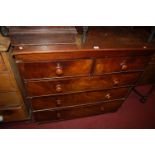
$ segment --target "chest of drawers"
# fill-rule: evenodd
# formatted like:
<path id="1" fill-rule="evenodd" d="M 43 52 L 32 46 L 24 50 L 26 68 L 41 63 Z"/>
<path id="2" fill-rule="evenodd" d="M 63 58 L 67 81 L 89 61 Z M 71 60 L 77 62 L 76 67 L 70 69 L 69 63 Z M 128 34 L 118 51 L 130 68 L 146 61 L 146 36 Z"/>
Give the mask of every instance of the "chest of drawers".
<path id="1" fill-rule="evenodd" d="M 110 49 L 102 48 L 97 49 L 89 48 L 88 46 L 80 48 L 76 46 L 76 32 L 67 32 L 67 33 L 72 33 L 72 39 L 70 43 L 65 43 L 58 39 L 56 44 L 54 41 L 50 44 L 46 44 L 45 37 L 41 39 L 41 35 L 38 36 L 42 43 L 40 46 L 40 41 L 35 44 L 37 45 L 31 45 L 31 38 L 26 44 L 18 43 L 18 39 L 13 41 L 13 55 L 23 83 L 26 95 L 26 99 L 29 103 L 29 106 L 31 110 L 33 119 L 38 122 L 53 121 L 63 120 L 94 115 L 117 111 L 122 104 L 143 73 L 144 69 L 147 65 L 153 51 L 152 49 L 136 48 L 108 48 Z M 12 33 L 13 40 L 16 37 L 18 31 Z M 20 34 L 21 38 L 25 36 Z M 50 38 L 51 38 L 53 33 L 52 32 Z M 67 40 L 71 40 L 68 37 Z M 65 36 L 66 31 L 63 35 Z M 47 31 L 44 31 L 45 34 Z"/>

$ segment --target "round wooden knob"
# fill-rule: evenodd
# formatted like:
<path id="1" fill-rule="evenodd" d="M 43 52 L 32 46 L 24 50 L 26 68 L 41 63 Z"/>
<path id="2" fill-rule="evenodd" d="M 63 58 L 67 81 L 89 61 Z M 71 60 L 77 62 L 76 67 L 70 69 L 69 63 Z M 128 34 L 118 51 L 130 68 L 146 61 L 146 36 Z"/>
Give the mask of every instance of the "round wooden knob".
<path id="1" fill-rule="evenodd" d="M 62 76 L 63 72 L 62 67 L 61 69 L 60 67 L 56 69 L 56 75 L 60 76 L 61 74 Z"/>
<path id="2" fill-rule="evenodd" d="M 22 50 L 24 48 L 21 46 L 19 46 L 19 49 Z"/>
<path id="3" fill-rule="evenodd" d="M 57 100 L 56 102 L 57 106 L 60 106 L 61 104 L 61 100 Z"/>
<path id="4" fill-rule="evenodd" d="M 101 106 L 100 109 L 102 112 L 105 110 L 103 106 Z"/>
<path id="5" fill-rule="evenodd" d="M 61 66 L 60 63 L 57 63 L 56 71 L 56 75 L 60 76 L 61 75 L 63 74 L 63 71 Z"/>
<path id="6" fill-rule="evenodd" d="M 57 118 L 61 118 L 61 113 L 57 112 Z"/>
<path id="7" fill-rule="evenodd" d="M 56 92 L 59 92 L 57 93 L 62 92 L 62 89 L 60 84 L 59 84 L 57 85 L 56 86 Z"/>
<path id="8" fill-rule="evenodd" d="M 126 64 L 122 64 L 121 67 L 122 70 L 127 70 L 128 66 Z"/>
<path id="9" fill-rule="evenodd" d="M 111 98 L 111 94 L 109 93 L 105 95 L 106 100 L 107 99 L 110 99 Z"/>
<path id="10" fill-rule="evenodd" d="M 118 85 L 119 84 L 119 80 L 115 79 L 113 80 L 114 84 L 114 85 Z"/>

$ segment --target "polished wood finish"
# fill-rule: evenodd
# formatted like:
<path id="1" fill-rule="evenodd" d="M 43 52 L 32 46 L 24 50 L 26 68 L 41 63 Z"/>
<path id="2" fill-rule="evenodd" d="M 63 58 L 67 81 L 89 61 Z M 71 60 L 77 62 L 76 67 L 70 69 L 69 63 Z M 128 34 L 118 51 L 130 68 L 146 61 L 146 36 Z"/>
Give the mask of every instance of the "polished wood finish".
<path id="1" fill-rule="evenodd" d="M 44 78 L 48 78 L 59 77 L 63 76 L 63 77 L 67 76 L 84 75 L 88 75 L 90 71 L 92 63 L 92 61 L 88 59 L 85 59 L 81 60 L 75 60 L 65 61 L 45 62 L 38 62 L 20 63 L 18 65 L 20 70 L 23 74 L 22 75 L 24 79 L 29 79 Z M 77 70 L 77 68 L 80 68 L 80 70 Z"/>
<path id="2" fill-rule="evenodd" d="M 28 46 L 29 47 L 25 46 L 23 50 L 18 50 L 18 48 L 13 48 L 14 50 L 13 54 L 16 59 L 17 63 L 22 62 L 42 61 L 57 60 L 63 60 L 78 59 L 95 58 L 119 57 L 123 57 L 130 56 L 128 57 L 135 56 L 146 56 L 146 57 L 154 52 L 154 49 L 145 49 L 141 48 L 137 49 L 101 49 L 95 50 L 91 48 L 89 49 L 66 49 L 63 50 L 58 48 L 59 49 L 54 49 L 50 46 L 44 46 L 47 48 L 42 48 L 42 46 L 34 46 L 33 48 Z M 74 54 L 74 55 L 71 54 L 75 53 Z M 88 55 L 89 52 L 89 57 Z"/>
<path id="3" fill-rule="evenodd" d="M 49 96 L 39 97 L 33 98 L 31 101 L 32 107 L 34 111 L 40 110 L 43 109 L 48 109 L 60 107 L 72 107 L 78 105 L 92 103 L 105 101 L 117 99 L 126 97 L 128 94 L 129 90 L 128 86 L 127 88 L 111 89 L 106 90 L 94 91 L 80 93 L 76 93 L 64 95 Z"/>
<path id="4" fill-rule="evenodd" d="M 149 58 L 150 57 L 138 56 L 136 57 L 122 57 L 118 58 L 114 57 L 113 58 L 97 59 L 96 61 L 95 74 L 103 74 L 105 73 L 125 71 L 143 70 L 143 68 L 147 65 Z M 112 67 L 109 67 L 110 66 Z"/>
<path id="5" fill-rule="evenodd" d="M 76 41 L 68 42 L 68 32 L 62 33 L 62 27 L 57 27 L 60 31 L 52 31 L 52 27 L 48 28 L 49 27 L 38 27 L 33 29 L 29 28 L 21 29 L 19 27 L 11 30 L 11 34 L 13 48 L 13 52 L 12 54 L 14 58 L 22 79 L 26 96 L 26 100 L 32 112 L 33 119 L 38 122 L 64 120 L 116 111 L 121 105 L 133 88 L 138 82 L 154 51 L 154 45 L 146 43 L 145 38 L 148 33 L 141 29 L 137 31 L 132 30 L 128 27 L 91 27 L 90 29 L 85 43 L 83 45 L 79 37 L 76 33 L 72 33 Z M 55 39 L 53 34 L 56 34 Z"/>
<path id="6" fill-rule="evenodd" d="M 125 73 L 121 74 L 116 74 L 100 76 L 96 76 L 77 78 L 69 78 L 54 80 L 35 81 L 29 81 L 25 83 L 25 86 L 27 91 L 27 95 L 31 97 L 36 96 L 47 95 L 51 94 L 64 93 L 69 93 L 83 91 L 94 90 L 103 89 L 107 89 L 115 87 L 127 86 L 134 85 L 140 75 L 140 73 Z M 117 84 L 116 82 L 117 79 Z"/>
<path id="7" fill-rule="evenodd" d="M 46 110 L 38 112 L 34 112 L 34 116 L 35 120 L 39 122 L 46 121 L 56 121 L 60 120 L 71 119 L 80 117 L 84 117 L 94 115 L 102 114 L 104 113 L 116 111 L 121 105 L 123 101 L 120 100 L 120 101 L 107 102 L 103 103 L 99 103 L 92 105 L 78 106 L 73 108 L 69 108 L 58 110 Z"/>

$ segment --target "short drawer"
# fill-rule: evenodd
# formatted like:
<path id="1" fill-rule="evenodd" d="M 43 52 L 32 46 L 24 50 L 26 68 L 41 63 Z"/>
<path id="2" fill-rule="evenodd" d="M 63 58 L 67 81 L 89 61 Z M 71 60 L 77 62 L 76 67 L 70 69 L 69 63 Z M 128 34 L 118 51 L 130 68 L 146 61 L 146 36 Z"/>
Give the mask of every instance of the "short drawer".
<path id="1" fill-rule="evenodd" d="M 93 105 L 82 106 L 71 108 L 60 110 L 51 111 L 49 110 L 37 112 L 34 112 L 33 114 L 35 121 L 40 122 L 46 121 L 50 121 L 65 120 L 74 118 L 83 117 L 94 115 L 96 115 L 109 112 L 113 112 L 117 110 L 121 105 L 124 102 L 121 100 L 117 101 L 109 102 L 95 104 Z"/>
<path id="2" fill-rule="evenodd" d="M 35 62 L 19 63 L 18 65 L 24 79 L 31 79 L 44 78 L 48 78 L 66 76 L 84 75 L 88 75 L 90 72 L 92 64 L 92 60 L 88 59 L 85 59 L 81 60 L 72 60 L 64 61 L 46 62 Z"/>
<path id="3" fill-rule="evenodd" d="M 0 52 L 0 73 L 2 71 L 6 71 L 6 67 L 2 56 Z"/>
<path id="4" fill-rule="evenodd" d="M 98 102 L 104 101 L 117 99 L 124 98 L 126 97 L 129 91 L 129 88 L 121 88 L 117 89 L 114 89 L 98 91 L 89 92 L 81 93 L 71 94 L 65 95 L 51 96 L 41 97 L 33 98 L 31 101 L 32 107 L 34 111 L 37 110 L 47 109 L 61 107 L 73 106 L 77 105 L 93 103 Z"/>
<path id="5" fill-rule="evenodd" d="M 70 78 L 55 80 L 33 81 L 29 81 L 25 83 L 26 88 L 27 92 L 27 95 L 31 97 L 33 96 L 37 96 L 53 94 L 59 94 L 75 92 L 82 91 L 95 90 L 102 89 L 109 89 L 115 87 L 126 86 L 135 84 L 135 83 L 141 74 L 142 73 L 123 73 L 121 74 L 116 74 L 100 76 L 85 77 L 77 78 Z"/>
<path id="6" fill-rule="evenodd" d="M 8 110 L 0 110 L 0 122 L 4 122 L 19 121 L 28 119 L 28 115 L 24 108 L 23 107 L 19 107 L 14 109 Z"/>
<path id="7" fill-rule="evenodd" d="M 6 92 L 11 91 L 15 91 L 16 89 L 14 84 L 10 77 L 11 76 L 7 73 L 2 73 L 4 74 L 0 74 L 0 92 Z"/>
<path id="8" fill-rule="evenodd" d="M 149 57 L 140 56 L 138 57 L 118 57 L 108 58 L 98 59 L 97 58 L 95 68 L 94 70 L 94 74 L 98 75 L 106 73 L 116 72 L 131 71 L 139 70 L 143 70 L 144 68 L 147 64 L 149 60 Z"/>
<path id="9" fill-rule="evenodd" d="M 11 107 L 18 106 L 21 104 L 21 101 L 17 93 L 18 92 L 8 92 L 6 93 L 0 93 L 0 110 L 5 109 L 7 109 Z"/>

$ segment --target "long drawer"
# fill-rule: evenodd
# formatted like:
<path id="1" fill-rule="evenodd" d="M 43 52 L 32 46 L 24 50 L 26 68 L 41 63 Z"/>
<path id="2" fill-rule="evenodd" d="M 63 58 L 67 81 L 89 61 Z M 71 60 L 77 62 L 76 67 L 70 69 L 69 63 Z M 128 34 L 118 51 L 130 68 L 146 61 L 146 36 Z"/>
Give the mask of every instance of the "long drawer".
<path id="1" fill-rule="evenodd" d="M 37 122 L 50 121 L 64 120 L 69 119 L 81 117 L 91 116 L 92 115 L 96 115 L 104 113 L 116 111 L 121 105 L 123 101 L 121 100 L 117 100 L 119 101 L 108 102 L 100 103 L 92 105 L 82 106 L 72 108 L 68 108 L 61 110 L 47 110 L 33 113 L 34 117 L 34 118 Z"/>
<path id="2" fill-rule="evenodd" d="M 96 62 L 94 74 L 100 75 L 101 74 L 113 72 L 130 71 L 139 70 L 143 70 L 146 65 L 147 65 L 149 58 L 150 57 L 140 56 L 138 57 L 121 57 L 115 58 L 117 57 L 97 59 Z"/>
<path id="3" fill-rule="evenodd" d="M 129 88 L 120 88 L 118 89 L 114 89 L 98 91 L 89 92 L 81 93 L 71 94 L 65 95 L 51 96 L 41 97 L 33 98 L 31 101 L 32 107 L 34 111 L 38 110 L 54 108 L 61 107 L 74 106 L 76 105 L 87 104 L 91 103 L 104 101 L 117 99 L 121 98 L 125 98 L 127 95 L 129 91 Z"/>
<path id="4" fill-rule="evenodd" d="M 123 86 L 130 85 L 134 85 L 141 73 L 137 72 L 135 73 L 128 73 L 116 74 L 100 76 L 95 76 L 76 78 L 68 78 L 56 80 L 52 80 L 36 81 L 27 81 L 25 84 L 25 86 L 27 91 L 27 95 L 31 97 L 33 96 L 37 96 L 53 94 L 69 93 L 74 92 L 91 90 L 104 89 L 110 89 L 110 88 Z"/>
<path id="5" fill-rule="evenodd" d="M 29 117 L 26 116 L 28 116 L 26 111 L 25 111 L 24 107 L 20 106 L 13 109 L 7 110 L 0 110 L 0 122 L 5 122 L 16 121 L 25 120 Z"/>
<path id="6" fill-rule="evenodd" d="M 4 93 L 0 93 L 0 110 L 5 109 L 6 109 L 16 106 L 20 105 L 21 103 L 20 97 L 18 96 L 17 92 L 6 92 Z"/>
<path id="7" fill-rule="evenodd" d="M 82 60 L 75 60 L 61 61 L 49 62 L 51 61 L 45 62 L 47 61 L 41 62 L 36 62 L 18 63 L 18 65 L 24 79 L 28 79 L 43 78 L 48 78 L 66 76 L 84 75 L 88 75 L 90 72 L 92 64 L 92 60 L 90 59 L 84 59 Z"/>
<path id="8" fill-rule="evenodd" d="M 7 73 L 2 73 L 4 74 L 0 74 L 0 92 L 1 92 L 15 91 L 16 89 L 15 84 L 14 83 L 10 77 L 11 76 Z"/>

